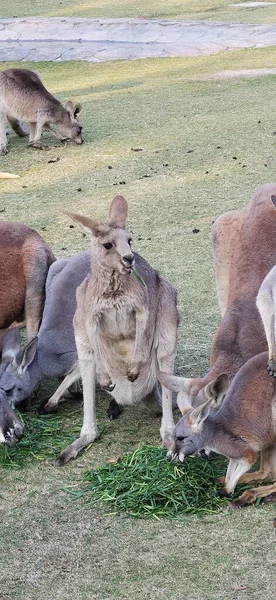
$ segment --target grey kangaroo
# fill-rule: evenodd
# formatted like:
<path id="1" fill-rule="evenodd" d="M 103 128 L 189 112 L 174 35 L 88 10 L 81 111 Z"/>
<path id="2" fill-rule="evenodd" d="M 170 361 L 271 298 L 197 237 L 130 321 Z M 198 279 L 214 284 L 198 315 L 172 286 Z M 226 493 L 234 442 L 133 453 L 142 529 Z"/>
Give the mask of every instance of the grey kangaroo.
<path id="1" fill-rule="evenodd" d="M 5 155 L 7 151 L 6 126 L 7 120 L 18 136 L 22 137 L 28 134 L 20 122 L 25 121 L 29 122 L 29 145 L 35 148 L 44 149 L 49 147 L 40 141 L 43 129 L 51 131 L 53 135 L 61 141 L 68 139 L 72 140 L 77 144 L 83 144 L 82 130 L 79 120 L 81 104 L 74 105 L 70 100 L 64 106 L 43 85 L 39 73 L 24 69 L 8 69 L 0 73 L 0 154 Z M 53 125 L 60 129 L 64 137 L 54 131 Z"/>
<path id="2" fill-rule="evenodd" d="M 77 308 L 74 320 L 75 337 L 83 386 L 84 406 L 84 417 L 80 437 L 59 455 L 56 463 L 60 465 L 77 456 L 79 452 L 98 437 L 95 412 L 95 388 L 96 380 L 101 386 L 108 387 L 113 398 L 120 404 L 134 404 L 146 398 L 158 400 L 159 394 L 156 375 L 158 367 L 169 373 L 173 372 L 176 351 L 177 333 L 179 319 L 176 290 L 166 279 L 161 276 L 140 256 L 132 252 L 131 245 L 132 241 L 130 233 L 125 230 L 128 206 L 126 200 L 121 196 L 115 196 L 111 204 L 107 220 L 103 222 L 80 215 L 66 213 L 92 236 L 91 273 L 79 287 L 77 293 Z M 162 385 L 162 411 L 161 436 L 164 444 L 169 444 L 174 426 L 172 410 L 172 393 Z"/>

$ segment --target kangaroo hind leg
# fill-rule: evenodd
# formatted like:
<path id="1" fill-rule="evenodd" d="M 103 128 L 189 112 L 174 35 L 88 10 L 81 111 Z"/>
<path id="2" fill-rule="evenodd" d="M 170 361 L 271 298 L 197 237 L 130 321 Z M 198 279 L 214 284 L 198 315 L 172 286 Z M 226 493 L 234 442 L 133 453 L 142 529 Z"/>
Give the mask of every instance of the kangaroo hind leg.
<path id="1" fill-rule="evenodd" d="M 29 132 L 29 128 L 23 123 L 20 123 L 20 121 L 10 116 L 7 116 L 8 121 L 14 132 L 20 137 L 24 137 L 28 136 Z"/>

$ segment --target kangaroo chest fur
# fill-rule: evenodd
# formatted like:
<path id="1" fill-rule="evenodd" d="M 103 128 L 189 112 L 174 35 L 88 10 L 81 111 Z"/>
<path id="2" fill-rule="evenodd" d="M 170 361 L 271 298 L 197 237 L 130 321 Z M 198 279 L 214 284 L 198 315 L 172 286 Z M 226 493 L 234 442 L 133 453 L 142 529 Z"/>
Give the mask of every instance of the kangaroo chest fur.
<path id="1" fill-rule="evenodd" d="M 91 320 L 87 321 L 87 327 L 90 343 L 94 351 L 97 369 L 102 368 L 106 371 L 115 387 L 111 394 L 119 404 L 132 404 L 141 400 L 151 392 L 156 381 L 157 363 L 156 350 L 152 352 L 151 358 L 146 364 L 142 364 L 140 372 L 136 380 L 132 382 L 127 379 L 127 371 L 134 362 L 137 320 L 137 306 L 131 294 L 115 294 L 110 297 L 102 298 L 94 305 L 93 323 L 94 327 L 91 328 Z"/>

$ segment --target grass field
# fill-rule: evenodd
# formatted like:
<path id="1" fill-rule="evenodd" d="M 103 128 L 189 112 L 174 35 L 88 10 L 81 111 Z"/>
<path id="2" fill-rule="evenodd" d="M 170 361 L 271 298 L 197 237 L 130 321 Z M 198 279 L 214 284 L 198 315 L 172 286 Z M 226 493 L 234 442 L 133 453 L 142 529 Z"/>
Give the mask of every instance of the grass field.
<path id="1" fill-rule="evenodd" d="M 1 182 L 1 218 L 22 221 L 36 228 L 51 245 L 57 256 L 71 256 L 90 244 L 78 229 L 72 229 L 62 212 L 65 208 L 104 218 L 110 201 L 117 191 L 125 194 L 129 202 L 129 227 L 133 232 L 135 250 L 139 251 L 177 285 L 183 316 L 176 370 L 189 376 L 202 374 L 207 368 L 212 336 L 219 321 L 210 247 L 211 224 L 215 217 L 229 209 L 244 206 L 259 185 L 275 180 L 276 157 L 275 76 L 211 80 L 208 76 L 226 69 L 274 67 L 275 49 L 265 49 L 190 59 L 173 59 L 97 64 L 36 64 L 47 87 L 62 99 L 73 98 L 82 102 L 85 145 L 78 147 L 69 145 L 44 152 L 27 148 L 27 140 L 9 134 L 9 155 L 1 158 L 1 170 L 20 173 L 21 179 Z M 127 408 L 117 422 L 108 422 L 105 416 L 108 399 L 99 397 L 99 425 L 102 436 L 83 456 L 63 469 L 53 467 L 54 455 L 78 432 L 81 422 L 81 408 L 77 402 L 62 405 L 57 416 L 43 419 L 41 442 L 31 447 L 32 434 L 37 436 L 36 416 L 28 417 L 29 454 L 23 443 L 10 452 L 0 449 L 1 504 L 0 509 L 0 554 L 3 561 L 0 571 L 0 600 L 74 600 L 153 599 L 224 600 L 272 600 L 275 596 L 275 536 L 271 522 L 275 512 L 275 504 L 235 511 L 227 510 L 214 516 L 178 521 L 146 521 L 110 515 L 85 503 L 85 499 L 73 500 L 63 489 L 80 487 L 84 470 L 99 464 L 106 458 L 132 450 L 142 443 L 159 443 L 159 419 L 148 414 L 144 407 Z M 49 396 L 55 384 L 46 381 L 40 393 L 40 399 Z M 54 435 L 48 442 L 45 433 L 52 426 Z M 47 162 L 58 157 L 58 162 Z"/>
<path id="2" fill-rule="evenodd" d="M 276 2 L 270 6 L 246 7 L 247 0 L 242 0 L 238 2 L 234 0 L 153 0 L 149 3 L 145 0 L 134 1 L 130 0 L 86 0 L 64 0 L 60 2 L 49 0 L 46 4 L 41 0 L 35 0 L 23 3 L 18 0 L 13 0 L 13 3 L 7 3 L 1 7 L 0 17 L 16 17 L 37 16 L 66 17 L 117 18 L 144 18 L 200 20 L 263 23 L 276 23 Z M 236 4 L 245 4 L 241 7 L 232 6 Z"/>

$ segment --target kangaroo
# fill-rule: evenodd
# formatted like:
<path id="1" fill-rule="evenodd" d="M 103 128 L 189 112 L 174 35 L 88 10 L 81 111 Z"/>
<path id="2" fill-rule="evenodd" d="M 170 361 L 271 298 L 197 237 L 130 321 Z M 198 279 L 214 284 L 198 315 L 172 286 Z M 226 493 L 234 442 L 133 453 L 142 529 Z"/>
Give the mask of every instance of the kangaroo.
<path id="1" fill-rule="evenodd" d="M 21 223 L 2 221 L 0 225 L 0 351 L 2 347 L 3 337 L 8 328 L 15 322 L 21 323 L 26 317 L 27 336 L 29 341 L 35 337 L 38 331 L 43 309 L 46 279 L 49 267 L 56 260 L 52 252 L 39 234 L 28 226 Z"/>
<path id="2" fill-rule="evenodd" d="M 107 221 L 103 222 L 73 213 L 66 213 L 92 236 L 91 273 L 77 290 L 77 308 L 74 320 L 75 338 L 83 386 L 84 406 L 84 417 L 80 437 L 61 453 L 57 459 L 57 464 L 60 465 L 77 456 L 79 452 L 98 437 L 95 410 L 95 385 L 96 381 L 106 388 L 119 405 L 132 404 L 147 398 L 158 401 L 159 394 L 156 377 L 157 367 L 169 373 L 173 372 L 176 351 L 177 331 L 179 319 L 176 291 L 172 284 L 157 273 L 141 256 L 132 252 L 131 245 L 132 241 L 130 233 L 125 230 L 128 206 L 123 196 L 115 196 L 111 204 Z M 164 444 L 169 444 L 174 424 L 172 412 L 172 393 L 162 386 L 162 411 L 161 436 Z"/>
<path id="3" fill-rule="evenodd" d="M 226 373 L 231 380 L 246 361 L 255 355 L 267 350 L 267 342 L 262 323 L 256 304 L 256 299 L 259 288 L 264 278 L 276 262 L 276 240 L 275 236 L 276 220 L 276 214 L 274 196 L 276 196 L 276 184 L 268 184 L 261 187 L 253 197 L 248 206 L 243 209 L 231 211 L 219 217 L 214 223 L 212 233 L 212 242 L 217 291 L 222 320 L 215 335 L 211 351 L 209 370 L 205 376 L 194 378 L 186 378 L 185 392 L 195 407 L 206 400 L 206 386 L 221 374 Z"/>
<path id="4" fill-rule="evenodd" d="M 74 105 L 70 100 L 63 106 L 43 85 L 39 73 L 24 69 L 8 69 L 0 73 L 0 154 L 5 155 L 7 151 L 6 124 L 7 120 L 17 135 L 22 137 L 28 134 L 19 120 L 29 122 L 29 145 L 34 148 L 47 149 L 49 147 L 40 141 L 43 129 L 49 130 L 57 138 L 62 142 L 69 138 L 77 144 L 83 144 L 82 129 L 79 120 L 81 109 L 81 104 Z M 59 128 L 66 137 L 57 134 L 52 126 Z"/>
<path id="5" fill-rule="evenodd" d="M 5 393 L 0 389 L 0 444 L 13 445 L 19 441 L 23 437 L 24 433 L 24 426 L 11 407 L 10 407 L 8 399 Z"/>
<path id="6" fill-rule="evenodd" d="M 269 358 L 267 367 L 268 373 L 276 378 L 276 325 L 275 321 L 276 303 L 276 267 L 273 267 L 264 280 L 258 292 L 256 303 L 262 319 L 268 343 Z M 276 195 L 274 199 L 276 206 Z"/>
<path id="7" fill-rule="evenodd" d="M 49 270 L 46 282 L 46 294 L 43 315 L 38 335 L 24 349 L 20 349 L 20 333 L 18 328 L 11 328 L 4 338 L 0 376 L 0 388 L 7 396 L 12 407 L 22 410 L 26 408 L 27 399 L 31 397 L 44 377 L 64 377 L 64 379 L 44 407 L 39 408 L 41 413 L 55 412 L 60 401 L 65 399 L 68 388 L 77 382 L 80 377 L 73 327 L 73 319 L 76 308 L 76 289 L 90 272 L 90 251 L 85 251 L 70 259 L 59 259 L 52 264 Z M 116 418 L 120 412 L 118 405 L 114 401 L 110 404 L 107 415 L 111 418 Z"/>
<path id="8" fill-rule="evenodd" d="M 229 462 L 225 478 L 220 479 L 224 484 L 223 493 L 228 496 L 233 493 L 238 482 L 243 483 L 276 479 L 276 381 L 270 377 L 266 370 L 268 355 L 266 351 L 250 359 L 240 369 L 229 386 L 227 375 L 221 375 L 206 386 L 205 395 L 207 400 L 194 409 L 184 393 L 185 385 L 179 377 L 178 391 L 174 382 L 173 387 L 182 397 L 179 403 L 182 407 L 183 415 L 173 431 L 173 441 L 169 451 L 169 457 L 183 461 L 188 456 L 201 450 L 214 451 L 227 457 Z M 257 497 L 271 496 L 276 490 L 276 483 L 272 485 L 245 491 L 234 503 L 235 507 L 254 502 Z M 168 387 L 172 387 L 170 377 L 165 373 L 159 373 L 158 377 L 162 384 Z M 261 468 L 256 472 L 246 473 L 256 462 L 258 452 L 261 452 Z M 217 410 L 211 412 L 212 407 Z"/>

